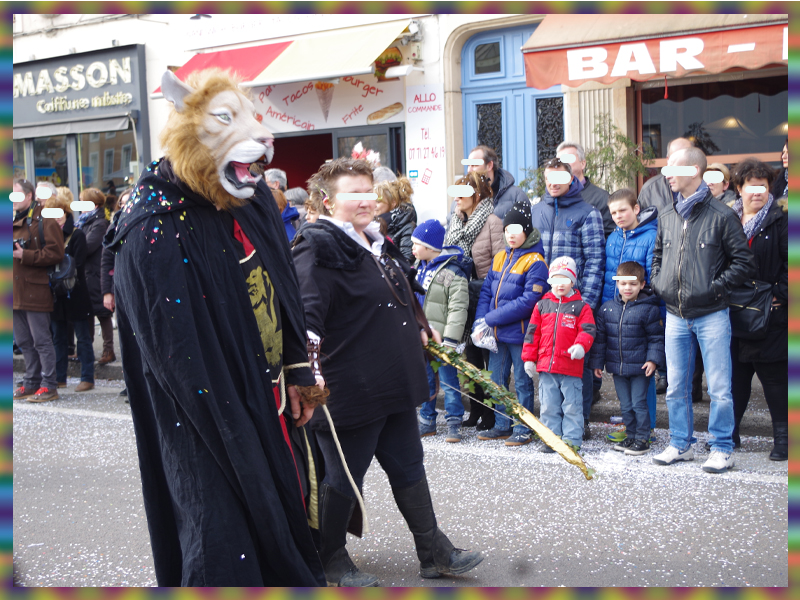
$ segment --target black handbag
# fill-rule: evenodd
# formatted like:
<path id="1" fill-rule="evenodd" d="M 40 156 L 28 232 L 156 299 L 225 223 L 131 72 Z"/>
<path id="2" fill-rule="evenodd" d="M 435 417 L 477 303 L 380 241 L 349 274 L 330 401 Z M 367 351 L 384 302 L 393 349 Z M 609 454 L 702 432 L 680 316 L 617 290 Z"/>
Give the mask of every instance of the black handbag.
<path id="1" fill-rule="evenodd" d="M 48 273 L 51 290 L 54 296 L 65 296 L 69 297 L 77 282 L 77 271 L 75 259 L 65 252 L 63 259 L 59 264 L 48 268 Z M 42 249 L 47 242 L 45 242 L 42 219 L 40 216 L 38 224 L 39 233 Z"/>
<path id="2" fill-rule="evenodd" d="M 753 280 L 746 282 L 732 291 L 729 300 L 729 306 L 732 336 L 743 339 L 755 340 L 764 338 L 768 330 L 770 313 L 773 295 L 773 285 L 762 281 Z"/>

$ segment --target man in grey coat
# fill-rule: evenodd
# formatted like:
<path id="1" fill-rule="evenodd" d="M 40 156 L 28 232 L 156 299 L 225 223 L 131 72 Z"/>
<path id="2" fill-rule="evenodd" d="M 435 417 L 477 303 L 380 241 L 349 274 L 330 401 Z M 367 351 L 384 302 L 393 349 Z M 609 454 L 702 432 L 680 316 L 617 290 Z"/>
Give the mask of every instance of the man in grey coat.
<path id="1" fill-rule="evenodd" d="M 594 184 L 584 173 L 586 166 L 585 150 L 580 144 L 570 141 L 563 141 L 557 148 L 557 156 L 564 162 L 569 163 L 572 170 L 572 174 L 580 181 L 583 186 L 581 193 L 583 200 L 598 209 L 603 219 L 604 235 L 606 239 L 616 227 L 608 208 L 608 192 Z"/>

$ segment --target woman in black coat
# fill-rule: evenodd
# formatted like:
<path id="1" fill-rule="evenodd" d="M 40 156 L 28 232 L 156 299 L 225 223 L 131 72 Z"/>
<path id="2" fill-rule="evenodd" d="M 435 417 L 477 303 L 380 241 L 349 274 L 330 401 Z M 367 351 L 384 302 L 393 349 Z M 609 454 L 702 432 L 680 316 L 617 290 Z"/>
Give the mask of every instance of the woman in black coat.
<path id="1" fill-rule="evenodd" d="M 81 201 L 92 201 L 96 207 L 80 226 L 85 235 L 87 247 L 86 268 L 86 279 L 92 306 L 92 314 L 97 317 L 100 324 L 103 341 L 103 353 L 97 364 L 106 364 L 116 360 L 113 343 L 113 334 L 112 313 L 104 306 L 101 288 L 101 270 L 102 242 L 109 225 L 104 208 L 106 197 L 98 188 L 86 188 L 80 195 Z M 92 337 L 94 333 L 94 320 L 91 316 L 91 323 Z"/>
<path id="2" fill-rule="evenodd" d="M 756 279 L 773 285 L 773 299 L 768 331 L 762 340 L 732 339 L 733 376 L 732 382 L 735 422 L 733 437 L 736 443 L 739 439 L 739 426 L 749 401 L 753 374 L 757 375 L 762 384 L 773 424 L 774 448 L 769 456 L 771 460 L 788 460 L 788 408 L 787 404 L 788 386 L 788 217 L 786 200 L 779 200 L 769 193 L 773 180 L 773 170 L 767 165 L 754 159 L 748 159 L 737 166 L 733 178 L 740 195 L 732 207 L 739 216 L 757 264 Z M 765 187 L 765 192 L 747 191 L 754 186 Z"/>
<path id="3" fill-rule="evenodd" d="M 341 194 L 370 194 L 373 190 L 372 170 L 366 160 L 338 159 L 323 166 L 314 177 L 331 217 L 321 216 L 316 223 L 304 225 L 297 233 L 293 254 L 304 305 L 312 365 L 316 370 L 320 386 L 326 384 L 331 392 L 327 405 L 336 431 L 331 429 L 323 412 L 318 408 L 310 422 L 324 458 L 325 474 L 319 493 L 320 556 L 329 585 L 362 587 L 378 585 L 377 577 L 357 570 L 346 550 L 346 535 L 358 501 L 336 447 L 338 438 L 348 468 L 358 490 L 374 455 L 388 476 L 396 503 L 413 534 L 423 577 L 459 574 L 474 568 L 482 559 L 481 553 L 457 550 L 437 527 L 423 464 L 423 454 L 415 407 L 428 398 L 428 387 L 422 347 L 428 337 L 420 328 L 415 310 L 419 306 L 406 277 L 409 266 L 396 246 L 384 238 L 374 220 L 375 199 L 345 199 Z M 360 536 L 360 525 L 352 525 L 351 531 Z"/>
<path id="4" fill-rule="evenodd" d="M 59 387 L 66 387 L 68 362 L 68 348 L 69 326 L 73 325 L 77 339 L 76 352 L 81 365 L 81 381 L 74 391 L 81 392 L 94 388 L 94 356 L 90 326 L 90 320 L 92 316 L 92 308 L 86 281 L 85 265 L 87 252 L 84 232 L 72 225 L 72 212 L 68 201 L 57 196 L 52 196 L 45 206 L 64 210 L 64 215 L 56 221 L 61 226 L 66 246 L 65 253 L 75 259 L 77 275 L 75 285 L 68 296 L 54 296 L 54 307 L 51 317 L 51 326 L 56 356 L 56 379 Z"/>

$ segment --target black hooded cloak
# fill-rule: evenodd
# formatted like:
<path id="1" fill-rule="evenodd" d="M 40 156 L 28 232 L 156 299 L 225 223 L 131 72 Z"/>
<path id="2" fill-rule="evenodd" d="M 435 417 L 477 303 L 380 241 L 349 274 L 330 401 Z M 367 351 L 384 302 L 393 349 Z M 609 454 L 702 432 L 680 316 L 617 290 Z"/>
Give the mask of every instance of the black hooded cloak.
<path id="1" fill-rule="evenodd" d="M 122 357 L 138 447 L 143 493 L 159 586 L 325 586 L 325 579 L 307 522 L 297 467 L 283 433 L 273 390 L 278 374 L 270 371 L 242 269 L 231 225 L 236 218 L 267 270 L 280 308 L 284 365 L 307 363 L 304 316 L 294 267 L 277 204 L 262 181 L 250 203 L 225 213 L 178 181 L 166 158 L 147 167 L 117 225 L 106 234 L 106 245 L 117 252 L 114 282 Z M 287 384 L 314 385 L 310 368 L 286 370 Z"/>

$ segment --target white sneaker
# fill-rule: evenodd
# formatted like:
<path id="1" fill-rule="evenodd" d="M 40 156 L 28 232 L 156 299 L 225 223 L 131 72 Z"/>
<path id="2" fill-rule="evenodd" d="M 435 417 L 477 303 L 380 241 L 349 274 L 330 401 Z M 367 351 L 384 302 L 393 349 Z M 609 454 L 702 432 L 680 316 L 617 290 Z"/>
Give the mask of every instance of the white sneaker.
<path id="1" fill-rule="evenodd" d="M 653 462 L 658 465 L 669 465 L 679 461 L 692 461 L 694 458 L 693 450 L 690 446 L 686 451 L 682 452 L 670 445 L 661 453 L 653 457 Z"/>
<path id="2" fill-rule="evenodd" d="M 734 464 L 733 453 L 727 455 L 719 450 L 712 450 L 708 459 L 702 467 L 704 471 L 712 473 L 721 473 L 733 468 Z"/>

